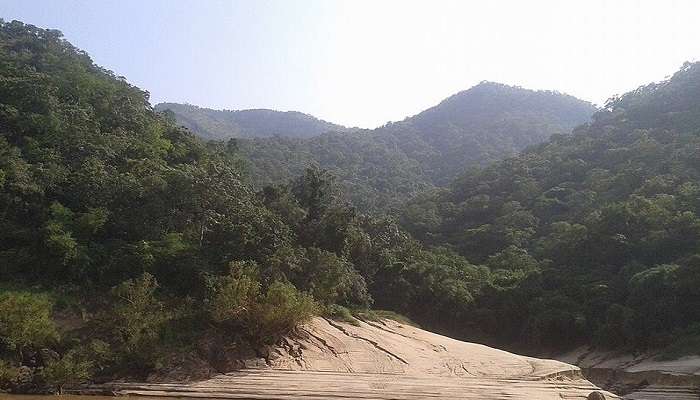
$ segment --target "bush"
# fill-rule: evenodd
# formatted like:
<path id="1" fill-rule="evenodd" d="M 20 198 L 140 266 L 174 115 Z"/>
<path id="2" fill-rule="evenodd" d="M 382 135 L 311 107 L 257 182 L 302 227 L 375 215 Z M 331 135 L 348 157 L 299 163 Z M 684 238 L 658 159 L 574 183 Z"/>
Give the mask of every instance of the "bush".
<path id="1" fill-rule="evenodd" d="M 157 299 L 155 295 L 158 285 L 154 277 L 145 272 L 141 277 L 123 282 L 112 291 L 116 300 L 111 313 L 105 317 L 106 328 L 116 334 L 116 340 L 119 344 L 124 355 L 139 368 L 147 369 L 151 367 L 155 360 L 157 348 L 164 324 L 170 319 L 169 313 L 165 310 L 162 302 Z"/>
<path id="2" fill-rule="evenodd" d="M 695 323 L 688 328 L 676 335 L 673 343 L 664 349 L 659 358 L 662 360 L 674 360 L 684 356 L 695 355 L 700 355 L 700 323 Z"/>
<path id="3" fill-rule="evenodd" d="M 324 312 L 324 316 L 334 320 L 348 323 L 352 325 L 359 326 L 358 320 L 354 317 L 349 309 L 345 307 L 338 305 L 334 304 L 329 306 L 325 307 Z"/>
<path id="4" fill-rule="evenodd" d="M 296 279 L 296 283 L 302 287 L 307 289 L 313 294 L 314 298 L 326 305 L 335 304 L 341 304 L 345 306 L 353 306 L 368 307 L 372 302 L 364 279 L 345 258 L 338 256 L 334 253 L 315 248 L 309 248 L 306 253 L 306 259 L 302 267 L 302 274 Z"/>
<path id="5" fill-rule="evenodd" d="M 10 388 L 9 387 L 14 384 L 19 376 L 19 368 L 15 367 L 8 362 L 0 359 L 0 389 Z"/>
<path id="6" fill-rule="evenodd" d="M 254 342 L 261 344 L 272 344 L 282 335 L 291 331 L 299 324 L 305 322 L 318 312 L 318 307 L 311 295 L 299 291 L 291 284 L 277 281 L 271 284 L 267 291 L 254 306 L 248 315 L 246 324 Z"/>
<path id="7" fill-rule="evenodd" d="M 56 328 L 51 318 L 52 303 L 46 295 L 23 292 L 9 292 L 0 295 L 0 340 L 9 350 L 17 352 L 19 362 L 21 363 L 23 358 L 23 352 L 26 348 L 43 346 L 59 338 Z"/>
<path id="8" fill-rule="evenodd" d="M 76 385 L 88 381 L 91 377 L 91 372 L 93 368 L 93 362 L 82 359 L 76 351 L 70 351 L 58 360 L 49 361 L 41 371 L 40 376 L 46 384 L 57 389 L 58 393 L 62 395 L 64 386 Z"/>
<path id="9" fill-rule="evenodd" d="M 229 334 L 236 334 L 246 337 L 255 344 L 271 344 L 281 336 L 290 331 L 299 324 L 307 320 L 317 313 L 319 308 L 311 295 L 300 291 L 291 283 L 280 281 L 273 281 L 266 290 L 262 292 L 257 263 L 250 261 L 231 263 L 231 270 L 228 276 L 215 278 L 211 285 L 212 289 L 210 296 L 208 311 L 212 321 L 227 330 Z"/>
<path id="10" fill-rule="evenodd" d="M 387 319 L 395 321 L 400 323 L 418 328 L 421 328 L 421 326 L 407 317 L 401 314 L 397 313 L 393 311 L 383 310 L 368 310 L 366 311 L 358 312 L 354 315 L 363 320 L 375 322 L 379 322 L 383 319 Z"/>
<path id="11" fill-rule="evenodd" d="M 213 297 L 210 303 L 210 314 L 213 320 L 218 323 L 228 322 L 239 320 L 248 313 L 259 294 L 261 286 L 257 278 L 257 265 L 253 262 L 237 262 L 231 264 L 231 273 L 227 276 L 219 279 L 215 285 Z"/>

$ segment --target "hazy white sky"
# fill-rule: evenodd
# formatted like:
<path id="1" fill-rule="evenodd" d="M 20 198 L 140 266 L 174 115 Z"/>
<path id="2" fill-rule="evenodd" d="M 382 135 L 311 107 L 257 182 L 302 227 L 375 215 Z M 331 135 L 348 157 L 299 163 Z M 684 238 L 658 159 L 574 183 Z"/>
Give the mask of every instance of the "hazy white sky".
<path id="1" fill-rule="evenodd" d="M 164 101 L 185 102 L 213 108 L 267 108 L 303 111 L 330 121 L 352 126 L 372 127 L 417 113 L 450 95 L 486 79 L 530 88 L 559 90 L 601 105 L 610 96 L 671 75 L 685 61 L 700 60 L 700 1 L 662 0 L 457 1 L 363 0 L 208 1 L 204 0 L 1 0 L 0 18 L 60 29 L 73 44 L 89 52 L 95 61 L 151 92 L 152 103 Z"/>

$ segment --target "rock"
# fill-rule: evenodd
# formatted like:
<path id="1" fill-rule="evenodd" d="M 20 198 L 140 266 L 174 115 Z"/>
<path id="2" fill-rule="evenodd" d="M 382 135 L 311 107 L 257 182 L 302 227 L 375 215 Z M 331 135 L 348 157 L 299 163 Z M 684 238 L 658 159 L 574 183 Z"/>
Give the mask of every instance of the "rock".
<path id="1" fill-rule="evenodd" d="M 38 353 L 40 360 L 42 365 L 47 365 L 48 363 L 52 361 L 56 361 L 60 359 L 60 355 L 56 352 L 50 349 L 46 348 L 42 348 Z"/>
<path id="2" fill-rule="evenodd" d="M 602 393 L 597 391 L 593 391 L 587 396 L 587 400 L 604 400 L 607 398 Z"/>
<path id="3" fill-rule="evenodd" d="M 25 365 L 18 368 L 17 373 L 10 385 L 11 392 L 15 393 L 30 394 L 39 392 L 42 390 L 34 382 L 35 373 L 34 369 L 30 367 Z"/>
<path id="4" fill-rule="evenodd" d="M 30 367 L 26 366 L 22 366 L 18 368 L 18 370 L 16 378 L 16 383 L 19 385 L 27 384 L 33 381 L 33 371 Z"/>

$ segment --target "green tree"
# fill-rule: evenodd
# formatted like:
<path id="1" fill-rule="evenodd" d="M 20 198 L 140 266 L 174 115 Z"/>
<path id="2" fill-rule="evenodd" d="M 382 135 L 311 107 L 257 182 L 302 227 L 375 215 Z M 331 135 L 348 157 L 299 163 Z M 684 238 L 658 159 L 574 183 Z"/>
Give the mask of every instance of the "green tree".
<path id="1" fill-rule="evenodd" d="M 63 393 L 64 387 L 68 386 L 72 386 L 87 382 L 92 377 L 93 362 L 86 360 L 81 360 L 75 351 L 70 351 L 59 359 L 50 361 L 42 369 L 40 375 L 44 382 L 48 385 L 56 388 L 59 395 Z"/>
<path id="2" fill-rule="evenodd" d="M 58 334 L 54 323 L 51 318 L 52 303 L 47 296 L 28 292 L 7 292 L 0 295 L 0 340 L 9 350 L 16 351 L 19 363 L 23 363 L 23 354 L 26 349 L 39 347 L 47 345 L 58 339 Z"/>
<path id="3" fill-rule="evenodd" d="M 164 325 L 171 317 L 164 305 L 156 296 L 158 284 L 152 275 L 145 273 L 139 277 L 126 281 L 113 289 L 114 304 L 108 315 L 104 316 L 106 328 L 114 333 L 123 353 L 141 368 L 148 368 L 154 361 Z"/>

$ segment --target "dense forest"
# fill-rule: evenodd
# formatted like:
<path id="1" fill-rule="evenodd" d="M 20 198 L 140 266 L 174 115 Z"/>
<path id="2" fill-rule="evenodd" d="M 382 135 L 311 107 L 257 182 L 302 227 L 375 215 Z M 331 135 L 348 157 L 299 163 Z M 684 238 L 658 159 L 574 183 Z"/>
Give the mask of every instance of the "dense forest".
<path id="1" fill-rule="evenodd" d="M 242 181 L 234 145 L 205 144 L 150 107 L 147 93 L 93 63 L 87 55 L 62 39 L 61 33 L 15 22 L 0 22 L 0 306 L 0 388 L 28 391 L 106 377 L 141 377 L 190 362 L 205 362 L 222 371 L 232 369 L 219 358 L 228 351 L 249 351 L 271 343 L 311 316 L 319 314 L 349 318 L 348 308 L 365 311 L 372 305 L 411 312 L 415 316 L 436 317 L 435 309 L 459 311 L 470 300 L 470 285 L 486 272 L 447 250 L 427 250 L 389 220 L 361 215 L 341 201 L 330 174 L 311 167 L 289 182 L 255 191 Z"/>
<path id="2" fill-rule="evenodd" d="M 236 141 L 240 154 L 245 161 L 248 181 L 256 187 L 283 182 L 302 173 L 310 163 L 330 171 L 337 179 L 345 198 L 360 210 L 372 212 L 385 212 L 399 206 L 403 200 L 436 186 L 444 186 L 470 166 L 481 165 L 513 155 L 527 146 L 542 142 L 554 134 L 568 134 L 573 127 L 587 121 L 595 110 L 592 105 L 567 95 L 546 91 L 535 91 L 489 82 L 483 83 L 450 97 L 434 107 L 407 119 L 372 130 L 359 130 L 348 132 L 331 132 L 305 139 L 296 138 L 291 135 Z M 191 128 L 194 133 L 206 138 L 208 129 L 201 132 L 188 121 L 194 118 L 191 108 L 165 107 L 173 112 L 177 122 Z M 203 118 L 211 112 L 204 109 L 195 109 L 197 118 Z"/>
<path id="3" fill-rule="evenodd" d="M 277 136 L 299 138 L 307 138 L 331 131 L 336 132 L 343 132 L 351 130 L 343 126 L 324 121 L 303 113 L 291 111 L 285 112 L 263 109 L 237 110 L 214 110 L 187 104 L 169 103 L 160 103 L 154 106 L 155 111 L 165 111 L 172 114 L 179 124 L 187 128 L 205 140 L 227 140 L 231 138 L 252 138 Z"/>
<path id="4" fill-rule="evenodd" d="M 475 303 L 474 325 L 484 328 L 486 336 L 503 344 L 526 340 L 530 344 L 564 346 L 591 341 L 616 348 L 645 348 L 672 345 L 672 352 L 699 351 L 700 337 L 700 64 L 687 64 L 667 81 L 651 84 L 611 100 L 594 116 L 591 123 L 578 127 L 571 136 L 559 136 L 518 156 L 484 168 L 471 170 L 452 183 L 451 188 L 423 195 L 405 207 L 400 222 L 417 238 L 427 244 L 447 246 L 473 262 L 488 266 L 492 274 L 488 289 L 482 292 Z"/>
<path id="5" fill-rule="evenodd" d="M 205 363 L 218 372 L 230 371 L 226 354 L 256 354 L 314 315 L 343 319 L 374 318 L 386 309 L 406 315 L 425 327 L 451 335 L 531 352 L 565 350 L 582 343 L 622 349 L 665 348 L 669 357 L 698 350 L 700 327 L 700 64 L 687 64 L 668 81 L 643 87 L 612 100 L 570 135 L 565 128 L 588 119 L 589 105 L 563 95 L 485 83 L 456 96 L 419 116 L 372 131 L 320 135 L 308 140 L 280 138 L 204 142 L 175 121 L 172 114 L 153 109 L 147 92 L 93 63 L 89 56 L 63 39 L 61 32 L 0 20 L 0 389 L 39 391 L 94 379 L 143 378 L 195 363 Z M 348 187 L 357 189 L 356 197 L 381 195 L 354 206 L 346 198 Z M 550 140 L 513 157 L 487 164 L 553 135 Z M 384 201 L 400 208 L 396 218 L 379 213 Z M 434 190 L 452 175 L 458 176 L 448 187 Z M 466 172 L 454 164 L 461 153 Z M 259 174 L 266 176 L 254 185 L 248 181 Z M 418 197 L 401 207 L 409 193 Z"/>

